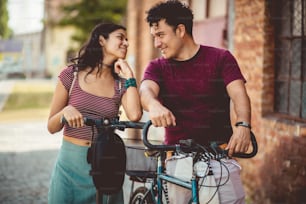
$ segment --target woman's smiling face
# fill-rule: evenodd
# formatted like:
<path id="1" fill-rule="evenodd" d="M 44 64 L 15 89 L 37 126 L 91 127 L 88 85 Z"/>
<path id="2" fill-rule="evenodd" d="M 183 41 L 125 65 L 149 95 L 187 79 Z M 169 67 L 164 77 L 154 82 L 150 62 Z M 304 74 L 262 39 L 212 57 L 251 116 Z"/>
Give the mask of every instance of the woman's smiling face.
<path id="1" fill-rule="evenodd" d="M 120 58 L 123 59 L 126 57 L 128 45 L 127 34 L 125 30 L 123 29 L 119 29 L 110 33 L 107 39 L 105 39 L 101 36 L 100 35 L 100 39 L 102 42 L 102 47 L 104 54 L 105 57 L 112 57 L 116 60 Z"/>

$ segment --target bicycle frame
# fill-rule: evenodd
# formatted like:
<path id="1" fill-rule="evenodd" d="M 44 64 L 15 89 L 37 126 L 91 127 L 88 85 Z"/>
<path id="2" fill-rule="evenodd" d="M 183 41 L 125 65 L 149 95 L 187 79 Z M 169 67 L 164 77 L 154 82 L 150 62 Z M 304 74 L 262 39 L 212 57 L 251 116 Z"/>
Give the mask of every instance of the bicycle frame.
<path id="1" fill-rule="evenodd" d="M 163 172 L 164 166 L 162 165 L 162 161 L 160 156 L 158 159 L 157 176 L 157 190 L 158 188 L 157 204 L 162 204 L 162 182 L 163 180 L 180 186 L 188 189 L 191 190 L 192 194 L 192 204 L 197 204 L 199 203 L 198 194 L 198 181 L 195 175 L 192 176 L 191 182 L 184 181 L 178 178 L 171 176 Z"/>

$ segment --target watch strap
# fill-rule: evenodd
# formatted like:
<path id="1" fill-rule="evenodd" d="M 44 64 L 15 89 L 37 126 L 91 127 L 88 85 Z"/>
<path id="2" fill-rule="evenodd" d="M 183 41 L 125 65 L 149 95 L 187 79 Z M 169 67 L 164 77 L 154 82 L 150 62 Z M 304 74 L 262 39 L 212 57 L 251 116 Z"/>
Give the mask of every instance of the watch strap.
<path id="1" fill-rule="evenodd" d="M 237 127 L 240 126 L 246 127 L 250 129 L 251 129 L 251 125 L 247 122 L 242 121 L 238 122 L 234 125 Z"/>

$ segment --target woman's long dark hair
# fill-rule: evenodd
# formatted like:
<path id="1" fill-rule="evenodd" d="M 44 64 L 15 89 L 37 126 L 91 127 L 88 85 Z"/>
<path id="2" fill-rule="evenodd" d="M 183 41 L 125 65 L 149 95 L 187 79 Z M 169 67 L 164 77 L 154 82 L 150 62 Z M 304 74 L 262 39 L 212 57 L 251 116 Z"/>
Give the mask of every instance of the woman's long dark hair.
<path id="1" fill-rule="evenodd" d="M 103 36 L 105 39 L 109 39 L 109 34 L 116 30 L 121 29 L 125 30 L 127 29 L 123 26 L 111 23 L 101 23 L 97 25 L 96 25 L 94 29 L 92 31 L 90 37 L 87 42 L 83 45 L 79 51 L 78 56 L 78 57 L 71 60 L 77 64 L 78 70 L 83 70 L 88 67 L 90 67 L 91 68 L 88 74 L 90 74 L 96 68 L 94 67 L 98 67 L 98 71 L 97 74 L 101 73 L 102 68 L 103 56 L 103 51 L 101 46 L 99 42 L 99 36 Z M 113 77 L 118 78 L 117 74 L 115 72 L 114 74 L 114 69 L 112 69 Z"/>

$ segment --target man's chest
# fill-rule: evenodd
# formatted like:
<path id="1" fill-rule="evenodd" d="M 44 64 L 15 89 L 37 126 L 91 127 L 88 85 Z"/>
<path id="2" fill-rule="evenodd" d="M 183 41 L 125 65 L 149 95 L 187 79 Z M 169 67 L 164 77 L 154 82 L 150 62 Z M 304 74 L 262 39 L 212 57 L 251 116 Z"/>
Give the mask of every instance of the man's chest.
<path id="1" fill-rule="evenodd" d="M 220 75 L 215 67 L 206 67 L 205 65 L 199 66 L 195 66 L 188 68 L 180 68 L 182 67 L 174 68 L 170 68 L 162 73 L 162 82 L 161 93 L 168 96 L 173 97 L 204 97 L 202 96 L 213 94 L 223 81 Z"/>

